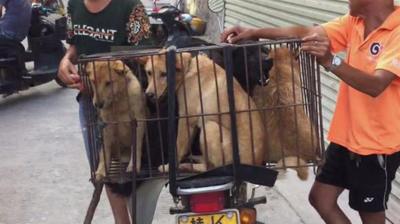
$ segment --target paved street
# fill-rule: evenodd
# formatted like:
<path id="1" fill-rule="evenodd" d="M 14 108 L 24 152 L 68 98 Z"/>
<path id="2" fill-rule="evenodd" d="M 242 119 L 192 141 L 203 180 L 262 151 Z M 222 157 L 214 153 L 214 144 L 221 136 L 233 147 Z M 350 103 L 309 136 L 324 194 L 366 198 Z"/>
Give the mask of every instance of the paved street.
<path id="1" fill-rule="evenodd" d="M 72 90 L 59 88 L 55 83 L 49 83 L 0 100 L 0 167 L 0 224 L 77 224 L 82 223 L 92 192 L 92 187 L 89 181 L 89 169 L 84 152 L 82 139 L 79 127 L 77 105 L 74 99 L 76 92 Z M 311 185 L 312 177 L 306 182 L 300 182 L 292 171 L 290 171 L 277 182 L 276 188 L 270 189 L 258 188 L 257 195 L 267 195 L 268 205 L 258 206 L 259 220 L 269 223 L 299 224 L 297 223 L 316 224 L 322 223 L 318 216 L 310 207 L 307 200 L 307 192 Z M 161 194 L 153 224 L 166 224 L 174 222 L 174 217 L 167 213 L 172 201 L 166 188 Z M 94 224 L 108 224 L 113 223 L 111 213 L 104 194 L 95 215 Z M 355 213 L 351 211 L 352 220 L 356 223 L 361 223 L 354 217 Z"/>

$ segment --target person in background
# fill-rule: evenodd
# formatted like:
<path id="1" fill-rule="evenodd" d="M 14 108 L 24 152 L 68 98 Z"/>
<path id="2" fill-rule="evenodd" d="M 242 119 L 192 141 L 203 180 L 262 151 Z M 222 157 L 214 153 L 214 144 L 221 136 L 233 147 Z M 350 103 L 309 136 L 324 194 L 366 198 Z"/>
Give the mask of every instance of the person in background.
<path id="1" fill-rule="evenodd" d="M 27 36 L 29 29 L 30 25 L 31 13 L 31 0 L 0 0 L 0 42 L 2 39 L 7 40 L 12 40 L 20 42 Z M 5 13 L 3 15 L 3 9 L 5 9 Z"/>
<path id="2" fill-rule="evenodd" d="M 326 151 L 326 160 L 315 180 L 309 196 L 311 205 L 315 208 L 326 223 L 333 224 L 350 224 L 351 222 L 337 204 L 337 200 L 345 188 L 349 190 L 349 206 L 359 212 L 363 224 L 385 224 L 385 212 L 391 189 L 391 185 L 400 163 L 400 12 L 400 8 L 395 5 L 393 0 L 349 0 L 350 12 L 342 17 L 315 27 L 265 28 L 257 29 L 234 27 L 226 30 L 221 37 L 222 41 L 234 43 L 241 40 L 265 38 L 265 39 L 302 38 L 302 50 L 316 56 L 318 61 L 321 65 L 341 79 L 336 108 L 331 124 L 328 138 L 331 142 Z M 334 54 L 343 51 L 347 51 L 347 58 L 343 59 Z"/>
<path id="3" fill-rule="evenodd" d="M 68 4 L 67 27 L 67 41 L 70 45 L 66 53 L 59 66 L 59 78 L 67 85 L 71 88 L 81 89 L 82 84 L 76 66 L 78 56 L 84 54 L 88 55 L 91 54 L 109 52 L 112 46 L 131 45 L 139 45 L 144 40 L 148 38 L 150 26 L 149 21 L 145 14 L 145 9 L 142 3 L 138 0 L 69 0 Z M 109 185 L 106 190 L 116 224 L 130 224 L 126 194 L 119 192 Z M 93 161 L 94 156 L 93 151 L 89 149 L 87 124 L 91 121 L 87 120 L 89 111 L 94 111 L 92 107 L 91 98 L 86 94 L 80 93 L 77 98 L 80 110 L 80 119 L 86 150 L 90 165 L 92 170 L 97 170 Z M 99 152 L 98 145 L 94 151 Z"/>

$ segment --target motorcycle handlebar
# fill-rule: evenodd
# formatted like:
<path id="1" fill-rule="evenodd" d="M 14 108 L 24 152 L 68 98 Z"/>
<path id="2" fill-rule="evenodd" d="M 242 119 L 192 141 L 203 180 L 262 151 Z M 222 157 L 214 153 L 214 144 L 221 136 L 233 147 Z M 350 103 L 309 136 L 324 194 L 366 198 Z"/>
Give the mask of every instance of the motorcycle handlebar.
<path id="1" fill-rule="evenodd" d="M 150 13 L 149 17 L 150 16 L 154 18 L 161 18 L 159 19 L 168 18 L 175 18 L 181 14 L 181 11 L 177 8 L 173 6 L 163 6 L 159 11 L 154 13 Z"/>
<path id="2" fill-rule="evenodd" d="M 44 6 L 40 3 L 32 3 L 32 10 L 38 10 L 36 11 L 40 14 L 39 15 L 43 16 L 47 16 L 51 13 L 55 13 L 56 11 L 57 10 L 47 7 Z"/>

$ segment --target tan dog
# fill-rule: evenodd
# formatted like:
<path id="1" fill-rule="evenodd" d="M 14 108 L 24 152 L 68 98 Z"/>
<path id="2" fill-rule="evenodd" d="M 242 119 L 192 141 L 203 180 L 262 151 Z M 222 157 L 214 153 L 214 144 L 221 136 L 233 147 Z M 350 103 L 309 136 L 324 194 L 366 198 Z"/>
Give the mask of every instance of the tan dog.
<path id="1" fill-rule="evenodd" d="M 128 163 L 127 172 L 132 171 L 133 163 L 130 158 L 132 152 L 131 148 L 133 137 L 133 132 L 132 121 L 136 119 L 144 119 L 146 116 L 146 108 L 144 94 L 138 80 L 129 69 L 120 61 L 113 61 L 109 62 L 103 61 L 98 61 L 93 67 L 93 63 L 89 63 L 86 68 L 93 91 L 93 103 L 98 108 L 100 120 L 106 124 L 103 130 L 103 148 L 105 151 L 101 151 L 99 157 L 99 162 L 96 174 L 96 179 L 101 181 L 106 175 L 106 170 L 110 169 L 111 160 L 115 159 L 122 163 Z M 145 122 L 137 122 L 136 137 L 136 171 L 140 172 L 143 139 L 145 130 Z"/>
<path id="2" fill-rule="evenodd" d="M 200 149 L 202 153 L 203 163 L 193 165 L 193 171 L 201 172 L 209 168 L 213 168 L 232 163 L 231 123 L 229 114 L 226 114 L 229 110 L 227 87 L 227 82 L 225 72 L 221 67 L 215 65 L 216 74 L 214 71 L 214 64 L 206 55 L 198 55 L 198 62 L 195 56 L 193 59 L 189 53 L 177 54 L 176 72 L 176 92 L 178 100 L 180 118 L 178 122 L 177 145 L 177 158 L 180 163 L 190 151 L 190 140 L 188 140 L 193 138 L 195 127 L 200 128 Z M 243 112 L 237 114 L 238 139 L 241 163 L 261 165 L 264 157 L 263 143 L 264 131 L 259 112 Z M 149 79 L 149 85 L 146 90 L 146 94 L 158 99 L 164 94 L 167 87 L 165 55 L 154 56 L 152 60 L 148 60 L 145 68 Z M 256 108 L 252 99 L 247 95 L 238 82 L 234 80 L 234 90 L 236 110 L 240 111 Z M 187 115 L 215 114 L 226 113 L 221 115 L 210 115 L 202 117 L 198 117 L 182 118 Z M 180 169 L 191 169 L 192 166 L 188 164 L 180 164 Z M 168 171 L 168 166 L 161 166 L 159 171 Z M 201 88 L 200 94 L 199 81 Z"/>
<path id="3" fill-rule="evenodd" d="M 301 90 L 300 73 L 300 65 L 288 48 L 279 48 L 271 50 L 270 57 L 274 59 L 274 64 L 270 71 L 268 86 L 263 87 L 257 86 L 254 91 L 254 97 L 256 105 L 260 108 L 269 108 L 262 112 L 266 131 L 266 161 L 271 162 L 277 162 L 277 167 L 304 166 L 309 161 L 315 159 L 318 142 L 316 131 L 311 122 L 304 109 L 303 95 Z M 305 180 L 308 176 L 308 167 L 295 168 L 300 179 Z M 292 106 L 295 104 L 300 104 L 297 106 Z"/>

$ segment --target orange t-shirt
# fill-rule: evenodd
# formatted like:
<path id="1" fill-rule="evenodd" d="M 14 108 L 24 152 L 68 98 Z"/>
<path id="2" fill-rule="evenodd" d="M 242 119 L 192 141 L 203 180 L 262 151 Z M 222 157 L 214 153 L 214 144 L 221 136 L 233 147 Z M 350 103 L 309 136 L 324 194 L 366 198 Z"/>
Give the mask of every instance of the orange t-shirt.
<path id="1" fill-rule="evenodd" d="M 346 147 L 355 153 L 363 155 L 378 154 L 390 154 L 400 151 L 400 8 L 398 7 L 385 21 L 381 26 L 364 38 L 364 23 L 362 18 L 346 15 L 337 19 L 322 25 L 328 36 L 331 41 L 332 52 L 338 52 L 346 50 L 347 54 L 346 62 L 350 65 L 371 75 L 377 70 L 386 70 L 398 76 L 378 97 L 374 98 L 351 87 L 342 81 L 341 82 L 335 111 L 328 136 L 328 140 Z"/>

